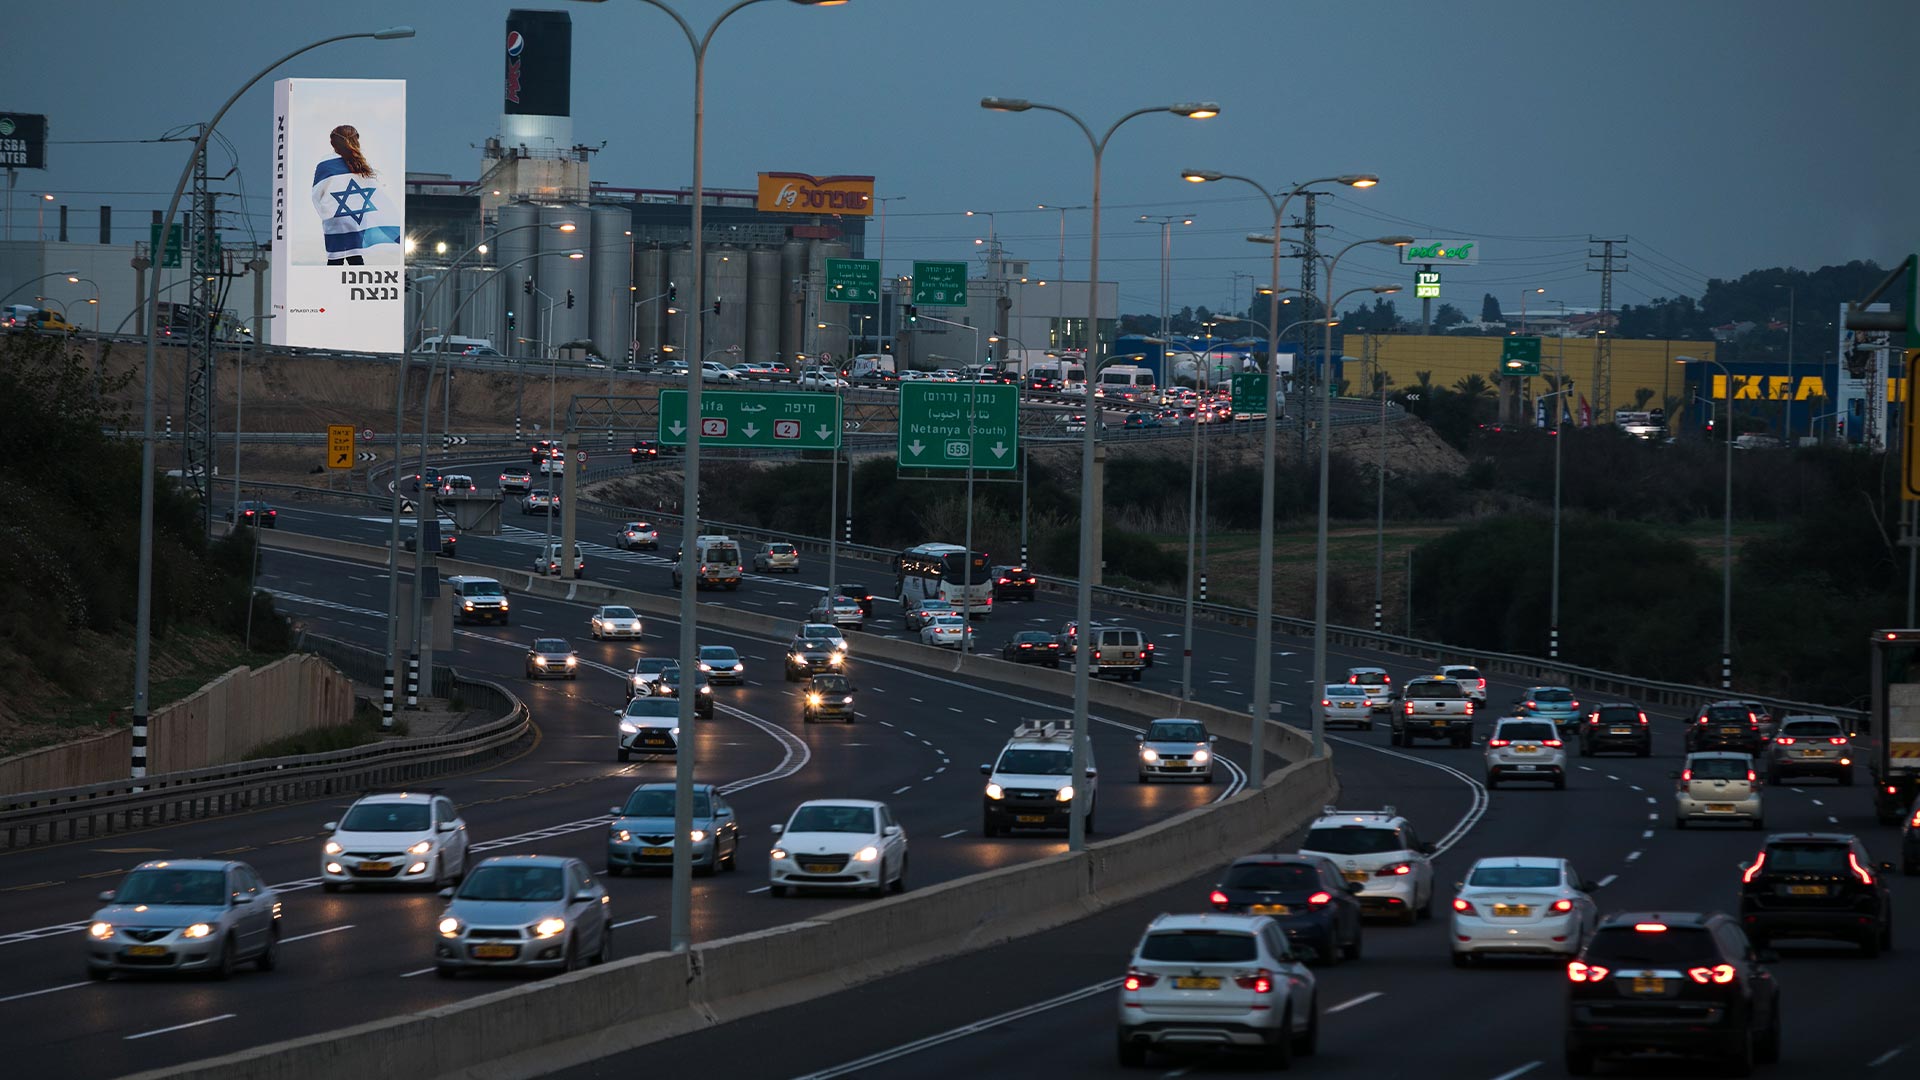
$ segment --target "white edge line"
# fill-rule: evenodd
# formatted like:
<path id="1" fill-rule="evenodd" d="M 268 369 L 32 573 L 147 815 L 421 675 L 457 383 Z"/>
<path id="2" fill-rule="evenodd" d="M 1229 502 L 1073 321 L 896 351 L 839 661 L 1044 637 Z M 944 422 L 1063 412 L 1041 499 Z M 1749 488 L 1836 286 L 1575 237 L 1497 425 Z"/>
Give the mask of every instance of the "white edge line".
<path id="1" fill-rule="evenodd" d="M 611 924 L 615 928 L 620 928 L 653 920 L 658 917 L 655 915 L 647 915 Z"/>
<path id="2" fill-rule="evenodd" d="M 1614 874 L 1608 874 L 1595 883 L 1601 887 L 1606 887 L 1616 880 L 1618 875 Z"/>
<path id="3" fill-rule="evenodd" d="M 1122 980 L 1115 978 L 1071 991 L 1056 997 L 1017 1008 L 1007 1012 L 870 1055 L 864 1058 L 838 1065 L 800 1077 L 795 1080 L 827 1080 L 900 1058 L 946 1043 L 1118 988 Z"/>
<path id="4" fill-rule="evenodd" d="M 1383 992 L 1375 991 L 1364 994 L 1341 1003 L 1324 1009 L 1322 1014 L 1334 1014 L 1365 1003 L 1383 996 Z"/>
<path id="5" fill-rule="evenodd" d="M 1492 1080 L 1512 1080 L 1528 1073 L 1542 1065 L 1542 1061 L 1536 1060 L 1497 1076 Z"/>
<path id="6" fill-rule="evenodd" d="M 940 836 L 941 839 L 951 839 L 965 834 L 967 830 L 963 829 L 958 829 Z M 83 984 L 71 984 L 76 986 Z M 0 999 L 2 1001 L 12 999 Z"/>
<path id="7" fill-rule="evenodd" d="M 402 978 L 411 978 L 426 974 L 435 971 L 436 967 L 428 967 L 405 973 L 400 976 Z"/>

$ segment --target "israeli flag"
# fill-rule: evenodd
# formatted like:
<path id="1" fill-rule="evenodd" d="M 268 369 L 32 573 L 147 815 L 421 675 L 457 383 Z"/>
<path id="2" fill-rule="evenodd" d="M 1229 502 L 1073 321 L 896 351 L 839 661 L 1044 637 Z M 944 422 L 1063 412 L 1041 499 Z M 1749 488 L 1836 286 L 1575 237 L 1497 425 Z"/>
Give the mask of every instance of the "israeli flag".
<path id="1" fill-rule="evenodd" d="M 375 245 L 401 243 L 401 228 L 389 222 L 397 219 L 398 201 L 403 195 L 374 178 L 361 177 L 350 172 L 344 161 L 337 157 L 322 161 L 316 168 L 312 192 L 313 204 L 321 222 L 328 260 L 367 255 Z"/>

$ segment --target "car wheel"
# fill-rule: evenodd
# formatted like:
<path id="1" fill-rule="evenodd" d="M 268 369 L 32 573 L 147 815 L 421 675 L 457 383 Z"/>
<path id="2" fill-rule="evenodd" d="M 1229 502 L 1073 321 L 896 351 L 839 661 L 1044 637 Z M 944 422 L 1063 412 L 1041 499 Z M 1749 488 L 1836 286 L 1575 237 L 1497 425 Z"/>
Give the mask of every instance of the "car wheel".
<path id="1" fill-rule="evenodd" d="M 1137 775 L 1137 782 L 1144 784 L 1151 782 L 1148 774 L 1142 772 Z"/>
<path id="2" fill-rule="evenodd" d="M 1649 744 L 1638 747 L 1635 752 L 1636 756 L 1644 758 L 1650 756 L 1651 752 L 1651 746 Z"/>
<path id="3" fill-rule="evenodd" d="M 599 948 L 593 960 L 595 966 L 604 965 L 614 957 L 613 936 L 613 929 L 610 918 L 603 929 Z"/>
<path id="4" fill-rule="evenodd" d="M 898 874 L 891 884 L 891 891 L 897 894 L 906 891 L 907 885 L 908 859 L 903 854 Z"/>
<path id="5" fill-rule="evenodd" d="M 1356 961 L 1361 959 L 1363 954 L 1363 930 L 1360 921 L 1356 917 L 1352 940 L 1345 946 L 1345 958 L 1349 961 Z"/>
<path id="6" fill-rule="evenodd" d="M 569 937 L 565 950 L 563 966 L 564 971 L 571 972 L 579 970 L 583 963 L 583 959 L 580 955 L 578 936 L 574 935 Z"/>
<path id="7" fill-rule="evenodd" d="M 1766 828 L 1764 818 L 1754 818 L 1751 823 L 1752 830 L 1761 831 Z"/>
<path id="8" fill-rule="evenodd" d="M 1877 958 L 1882 950 L 1882 931 L 1874 927 L 1858 942 L 1862 957 L 1869 959 Z"/>
<path id="9" fill-rule="evenodd" d="M 1556 790 L 1565 790 L 1567 785 L 1565 776 L 1562 774 L 1554 777 L 1553 785 Z"/>
<path id="10" fill-rule="evenodd" d="M 1313 1056 L 1317 1050 L 1317 1041 L 1319 1012 L 1316 999 L 1308 1003 L 1306 1009 L 1308 1016 L 1305 1030 L 1293 1035 L 1291 1050 L 1294 1055 L 1302 1057 Z"/>
<path id="11" fill-rule="evenodd" d="M 605 876 L 612 877 L 619 877 L 624 876 L 627 868 L 618 864 L 609 863 L 605 868 Z"/>
<path id="12" fill-rule="evenodd" d="M 1287 1070 L 1291 1068 L 1293 1052 L 1292 1013 L 1290 1007 L 1282 1016 L 1278 1036 L 1267 1048 L 1266 1060 L 1269 1067 L 1276 1070 Z"/>
<path id="13" fill-rule="evenodd" d="M 224 939 L 219 959 L 213 971 L 213 978 L 220 980 L 227 980 L 233 975 L 237 967 L 236 944 L 234 937 L 230 934 Z"/>
<path id="14" fill-rule="evenodd" d="M 1840 785 L 1845 786 L 1854 786 L 1854 775 L 1850 768 L 1840 774 L 1838 778 Z"/>
<path id="15" fill-rule="evenodd" d="M 630 759 L 630 751 L 624 748 L 617 751 L 617 757 L 619 762 L 628 762 Z"/>
<path id="16" fill-rule="evenodd" d="M 98 968 L 89 965 L 86 972 L 87 978 L 91 981 L 102 982 L 110 980 L 112 976 L 112 969 Z"/>
<path id="17" fill-rule="evenodd" d="M 1920 858 L 1909 856 L 1902 859 L 1902 873 L 1906 876 L 1920 876 Z"/>
<path id="18" fill-rule="evenodd" d="M 1362 722 L 1360 726 L 1362 731 L 1370 732 L 1374 730 L 1374 722 L 1370 720 Z"/>
<path id="19" fill-rule="evenodd" d="M 1451 955 L 1452 965 L 1457 968 L 1466 969 L 1474 966 L 1474 954 L 1462 951 L 1454 951 Z"/>
<path id="20" fill-rule="evenodd" d="M 1431 890 L 1424 902 L 1420 904 L 1417 910 L 1417 916 L 1421 919 L 1431 919 L 1432 911 L 1433 895 Z"/>
<path id="21" fill-rule="evenodd" d="M 1674 827 L 1680 830 L 1684 830 L 1688 828 L 1688 819 L 1684 816 L 1676 815 L 1674 819 Z"/>
<path id="22" fill-rule="evenodd" d="M 1762 1034 L 1755 1056 L 1758 1062 L 1764 1064 L 1777 1063 L 1780 1055 L 1781 1025 L 1778 1000 L 1776 999 L 1771 1020 L 1768 1027 Z"/>
<path id="23" fill-rule="evenodd" d="M 272 972 L 277 965 L 280 936 L 277 927 L 269 933 L 267 943 L 260 954 L 254 960 L 256 969 L 262 972 Z"/>
<path id="24" fill-rule="evenodd" d="M 736 842 L 723 863 L 726 872 L 732 873 L 738 870 L 738 847 Z"/>
<path id="25" fill-rule="evenodd" d="M 1489 790 L 1493 790 L 1497 788 L 1498 784 L 1497 775 L 1492 772 L 1488 772 L 1485 777 L 1484 786 Z"/>
<path id="26" fill-rule="evenodd" d="M 1736 1045 L 1730 1046 L 1721 1061 L 1722 1075 L 1734 1077 L 1746 1077 L 1752 1074 L 1756 1056 L 1755 1051 L 1756 1033 L 1749 1031 L 1740 1033 L 1736 1040 Z"/>
<path id="27" fill-rule="evenodd" d="M 1143 1067 L 1147 1064 L 1148 1050 L 1144 1044 L 1132 1042 L 1123 1034 L 1117 1039 L 1116 1050 L 1118 1064 L 1124 1068 L 1136 1068 Z"/>
<path id="28" fill-rule="evenodd" d="M 1564 1049 L 1564 1066 L 1567 1073 L 1572 1076 L 1588 1076 L 1593 1074 L 1595 1063 L 1595 1058 L 1592 1052 L 1569 1041 Z"/>
<path id="29" fill-rule="evenodd" d="M 983 820 L 982 833 L 985 838 L 994 838 L 1000 835 L 1000 831 L 990 818 Z"/>
<path id="30" fill-rule="evenodd" d="M 1404 737 L 1401 731 L 1395 730 L 1390 730 L 1390 745 L 1397 747 L 1404 745 Z"/>
<path id="31" fill-rule="evenodd" d="M 783 898 L 787 896 L 789 890 L 787 886 L 777 884 L 769 886 L 769 895 L 776 898 Z"/>

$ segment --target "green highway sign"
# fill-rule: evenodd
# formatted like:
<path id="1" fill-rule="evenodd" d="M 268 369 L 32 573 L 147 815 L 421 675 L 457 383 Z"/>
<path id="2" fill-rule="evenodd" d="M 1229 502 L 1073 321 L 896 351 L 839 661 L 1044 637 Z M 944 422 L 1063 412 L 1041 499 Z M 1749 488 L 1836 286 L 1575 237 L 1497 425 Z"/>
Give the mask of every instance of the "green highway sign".
<path id="1" fill-rule="evenodd" d="M 841 399 L 838 394 L 809 392 L 754 392 L 706 391 L 701 398 L 700 436 L 703 447 L 746 447 L 799 449 L 830 449 L 839 447 L 842 428 Z M 685 445 L 689 431 L 686 389 L 663 389 L 660 393 L 658 441 L 668 445 Z"/>
<path id="2" fill-rule="evenodd" d="M 1535 336 L 1504 338 L 1500 369 L 1502 374 L 1514 376 L 1538 376 L 1541 372 L 1540 360 L 1541 339 Z"/>
<path id="3" fill-rule="evenodd" d="M 1018 387 L 1000 384 L 956 384 L 911 382 L 901 384 L 898 429 L 898 454 L 900 466 L 942 469 L 1015 470 L 1018 457 Z"/>
<path id="4" fill-rule="evenodd" d="M 967 284 L 967 264 L 963 262 L 930 262 L 914 261 L 912 301 L 915 305 L 950 306 L 964 306 L 968 305 Z"/>
<path id="5" fill-rule="evenodd" d="M 1264 414 L 1267 406 L 1267 376 L 1261 372 L 1234 372 L 1231 381 L 1231 408 L 1236 413 Z"/>
<path id="6" fill-rule="evenodd" d="M 880 263 L 876 260 L 827 258 L 825 262 L 826 300 L 832 302 L 855 303 L 880 303 Z"/>
<path id="7" fill-rule="evenodd" d="M 160 224 L 155 222 L 150 224 L 150 236 L 149 257 L 156 268 L 179 268 L 181 264 L 182 230 L 183 226 L 177 222 L 170 226 L 164 251 L 160 242 Z"/>

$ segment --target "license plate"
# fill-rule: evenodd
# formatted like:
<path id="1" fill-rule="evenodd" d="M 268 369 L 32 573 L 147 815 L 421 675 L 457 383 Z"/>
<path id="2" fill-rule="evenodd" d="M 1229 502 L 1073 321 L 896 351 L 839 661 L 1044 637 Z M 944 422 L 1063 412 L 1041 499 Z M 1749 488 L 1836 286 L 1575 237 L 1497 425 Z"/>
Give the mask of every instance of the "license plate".
<path id="1" fill-rule="evenodd" d="M 1615 727 L 1610 729 L 1610 733 L 1614 735 L 1628 735 L 1632 734 L 1632 728 Z"/>
<path id="2" fill-rule="evenodd" d="M 1431 726 L 1435 728 L 1443 728 L 1447 727 L 1448 723 L 1446 720 L 1440 719 L 1436 719 L 1431 722 Z"/>
<path id="3" fill-rule="evenodd" d="M 673 850 L 669 847 L 641 847 L 640 854 L 645 857 L 666 857 L 671 856 Z"/>
<path id="4" fill-rule="evenodd" d="M 1351 709 L 1356 707 L 1354 702 L 1340 702 L 1340 708 L 1345 709 Z"/>
<path id="5" fill-rule="evenodd" d="M 1530 905 L 1522 904 L 1494 904 L 1493 913 L 1497 916 L 1521 917 L 1530 914 L 1531 910 Z"/>
<path id="6" fill-rule="evenodd" d="M 1250 907 L 1251 914 L 1280 915 L 1290 914 L 1290 908 L 1283 904 L 1255 904 Z"/>
<path id="7" fill-rule="evenodd" d="M 1512 748 L 1515 753 L 1524 754 L 1533 754 L 1539 752 L 1539 748 L 1534 746 L 1526 746 L 1515 746 Z"/>
<path id="8" fill-rule="evenodd" d="M 1016 820 L 1020 823 L 1025 823 L 1032 824 L 1043 823 L 1047 820 L 1045 815 L 1017 815 Z"/>
<path id="9" fill-rule="evenodd" d="M 655 737 L 653 738 L 646 738 L 641 741 L 643 745 L 656 746 L 669 746 L 668 739 Z"/>
<path id="10" fill-rule="evenodd" d="M 1738 727 L 1722 727 L 1719 732 L 1724 736 L 1737 737 L 1746 734 L 1746 730 Z"/>
<path id="11" fill-rule="evenodd" d="M 1705 806 L 1706 813 L 1731 813 L 1735 812 L 1737 808 L 1734 804 L 1718 803 L 1710 803 Z"/>
<path id="12" fill-rule="evenodd" d="M 1663 994 L 1665 990 L 1665 979 L 1656 977 L 1636 976 L 1633 979 L 1633 992 L 1637 994 Z"/>
<path id="13" fill-rule="evenodd" d="M 803 868 L 807 873 L 816 874 L 833 874 L 838 872 L 840 868 L 830 864 L 805 864 Z"/>
<path id="14" fill-rule="evenodd" d="M 1824 885 L 1788 885 L 1785 891 L 1790 895 L 1821 896 L 1827 895 L 1829 891 L 1828 887 Z"/>
<path id="15" fill-rule="evenodd" d="M 514 945 L 477 945 L 472 948 L 471 953 L 475 958 L 486 959 L 509 959 L 516 955 L 517 949 Z"/>
<path id="16" fill-rule="evenodd" d="M 1536 770 L 1536 766 L 1529 764 L 1514 765 L 1513 768 L 1517 771 L 1527 771 L 1531 772 Z"/>
<path id="17" fill-rule="evenodd" d="M 392 864 L 387 862 L 364 861 L 360 863 L 357 868 L 359 871 L 384 871 L 392 868 Z"/>
<path id="18" fill-rule="evenodd" d="M 1347 882 L 1363 883 L 1368 879 L 1368 874 L 1363 871 L 1347 871 L 1342 873 L 1344 878 Z"/>
<path id="19" fill-rule="evenodd" d="M 126 948 L 127 955 L 139 957 L 157 957 L 167 955 L 167 950 L 164 946 L 152 945 L 137 945 Z"/>
<path id="20" fill-rule="evenodd" d="M 1221 986 L 1221 980 L 1217 977 L 1177 977 L 1173 980 L 1175 988 L 1181 990 L 1218 990 Z"/>
<path id="21" fill-rule="evenodd" d="M 1822 757 L 1826 756 L 1827 751 L 1823 749 L 1808 749 L 1802 751 L 1802 756 L 1813 758 Z"/>

